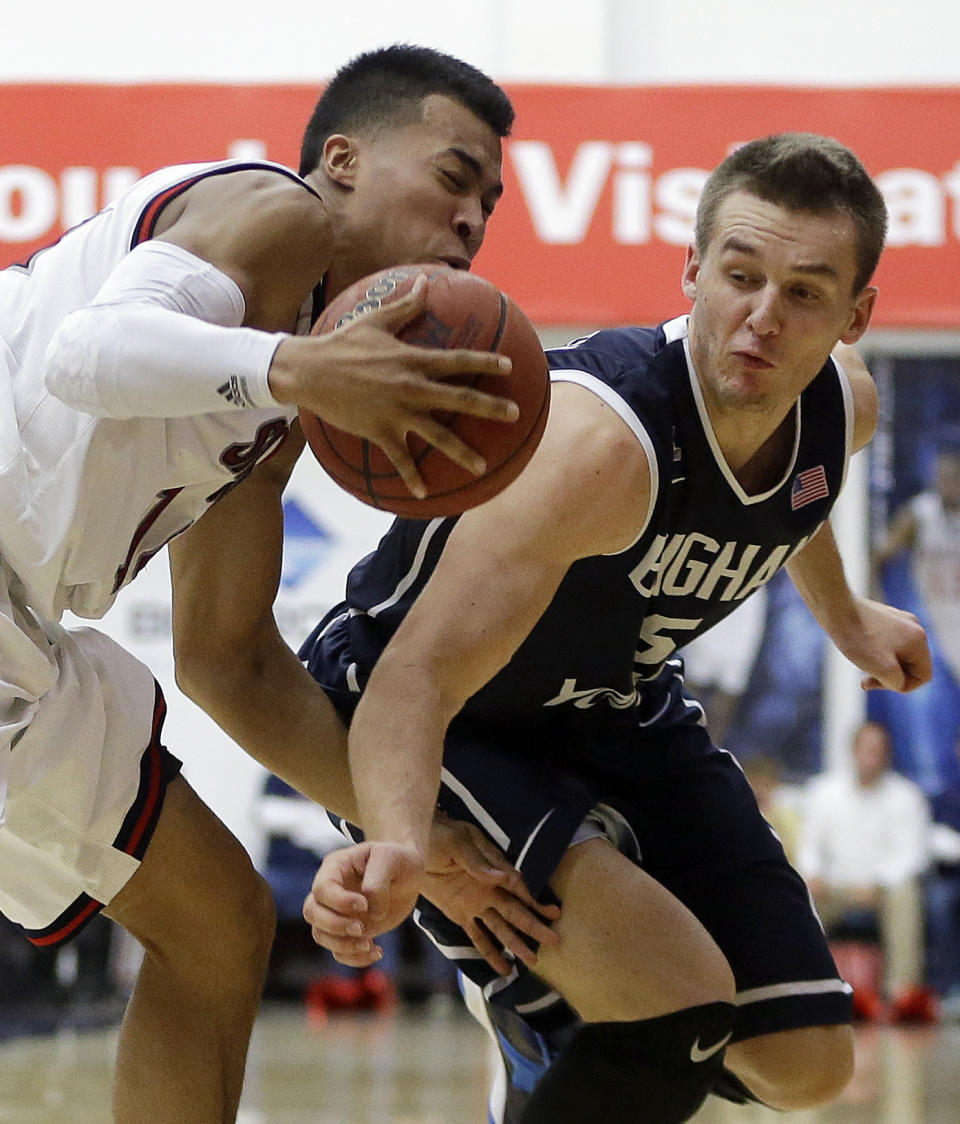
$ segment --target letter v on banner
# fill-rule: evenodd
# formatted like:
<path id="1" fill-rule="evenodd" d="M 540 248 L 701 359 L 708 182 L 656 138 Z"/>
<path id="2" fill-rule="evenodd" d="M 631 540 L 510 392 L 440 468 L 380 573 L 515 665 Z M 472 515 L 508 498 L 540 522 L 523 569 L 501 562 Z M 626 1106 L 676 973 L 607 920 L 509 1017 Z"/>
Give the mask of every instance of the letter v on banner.
<path id="1" fill-rule="evenodd" d="M 543 141 L 515 141 L 509 147 L 509 152 L 537 234 L 544 242 L 554 244 L 574 244 L 583 241 L 610 173 L 615 146 L 605 141 L 585 141 L 577 147 L 565 184 L 561 179 L 551 146 Z"/>

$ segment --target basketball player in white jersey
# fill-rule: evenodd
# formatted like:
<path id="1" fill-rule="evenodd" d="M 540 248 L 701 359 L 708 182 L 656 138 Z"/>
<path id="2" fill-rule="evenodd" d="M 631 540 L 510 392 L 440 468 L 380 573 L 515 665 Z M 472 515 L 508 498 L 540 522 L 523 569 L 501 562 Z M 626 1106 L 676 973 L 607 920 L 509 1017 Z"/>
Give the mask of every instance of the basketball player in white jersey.
<path id="1" fill-rule="evenodd" d="M 233 1121 L 274 926 L 270 896 L 242 848 L 178 775 L 179 763 L 159 743 L 164 703 L 148 669 L 94 629 L 66 630 L 58 623 L 64 609 L 91 619 L 104 615 L 119 590 L 170 541 L 177 680 L 245 749 L 309 797 L 352 811 L 342 729 L 325 697 L 278 634 L 272 615 L 281 555 L 282 488 L 303 443 L 295 418 L 300 405 L 382 446 L 415 493 L 421 485 L 404 437 L 419 432 L 457 462 L 479 472 L 479 458 L 433 419 L 432 410 L 460 410 L 509 423 L 516 405 L 441 381 L 464 370 L 497 373 L 507 365 L 495 355 L 421 350 L 402 344 L 392 334 L 422 307 L 423 291 L 323 339 L 306 334 L 324 300 L 371 271 L 408 261 L 437 261 L 468 269 L 501 191 L 501 142 L 514 116 L 508 98 L 486 76 L 455 59 L 422 48 L 398 47 L 363 55 L 341 70 L 320 100 L 305 137 L 301 175 L 267 162 L 194 165 L 159 171 L 32 259 L 0 271 L 0 798 L 0 908 L 42 948 L 64 942 L 101 908 L 140 940 L 147 950 L 120 1036 L 114 1114 L 121 1121 Z"/>

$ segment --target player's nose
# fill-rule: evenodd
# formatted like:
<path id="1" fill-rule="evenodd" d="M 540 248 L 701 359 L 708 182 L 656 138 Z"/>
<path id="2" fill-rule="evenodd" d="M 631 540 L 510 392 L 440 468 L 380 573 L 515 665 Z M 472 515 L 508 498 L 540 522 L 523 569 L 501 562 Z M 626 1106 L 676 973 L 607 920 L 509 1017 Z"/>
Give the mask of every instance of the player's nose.
<path id="1" fill-rule="evenodd" d="M 765 286 L 757 292 L 747 319 L 748 326 L 759 336 L 767 336 L 775 334 L 779 331 L 781 322 L 780 294 L 771 286 Z"/>
<path id="2" fill-rule="evenodd" d="M 454 231 L 463 244 L 468 256 L 472 259 L 481 246 L 485 232 L 486 220 L 479 200 L 464 199 L 458 209 L 453 221 Z"/>

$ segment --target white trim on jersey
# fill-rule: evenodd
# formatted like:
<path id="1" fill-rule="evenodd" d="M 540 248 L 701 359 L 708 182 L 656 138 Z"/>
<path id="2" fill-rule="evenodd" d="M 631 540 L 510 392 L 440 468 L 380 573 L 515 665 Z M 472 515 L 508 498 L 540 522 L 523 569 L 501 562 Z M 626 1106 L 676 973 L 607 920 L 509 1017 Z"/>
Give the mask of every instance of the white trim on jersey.
<path id="1" fill-rule="evenodd" d="M 716 438 L 690 352 L 689 337 L 684 335 L 684 349 L 692 392 L 695 400 L 704 434 L 717 464 L 733 493 L 745 507 L 764 502 L 786 484 L 795 470 L 795 464 L 801 437 L 801 412 L 799 399 L 794 403 L 793 409 L 795 421 L 793 447 L 785 470 L 777 482 L 764 492 L 752 495 L 745 491 L 730 468 Z"/>
<path id="2" fill-rule="evenodd" d="M 790 982 L 751 989 L 737 993 L 732 1001 L 739 1007 L 772 999 L 786 998 L 802 995 L 814 995 L 834 993 L 852 994 L 852 986 L 839 978 Z"/>
<path id="3" fill-rule="evenodd" d="M 414 583 L 423 567 L 426 551 L 432 538 L 443 522 L 443 518 L 438 518 L 431 521 L 425 529 L 420 541 L 410 569 L 398 584 L 390 597 L 367 610 L 365 615 L 375 617 L 398 602 Z"/>
<path id="4" fill-rule="evenodd" d="M 478 822 L 483 827 L 493 840 L 503 851 L 507 850 L 509 843 L 509 836 L 483 807 L 466 787 L 451 773 L 444 767 L 441 771 L 441 780 L 444 785 L 464 802 Z"/>

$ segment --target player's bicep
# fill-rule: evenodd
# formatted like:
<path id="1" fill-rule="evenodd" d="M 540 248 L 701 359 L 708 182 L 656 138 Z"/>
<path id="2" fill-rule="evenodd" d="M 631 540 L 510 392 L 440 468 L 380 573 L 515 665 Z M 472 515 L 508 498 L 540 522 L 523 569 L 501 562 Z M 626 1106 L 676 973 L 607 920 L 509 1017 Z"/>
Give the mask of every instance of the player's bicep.
<path id="1" fill-rule="evenodd" d="M 853 402 L 853 428 L 852 451 L 856 452 L 866 446 L 875 434 L 878 418 L 878 398 L 875 384 L 863 359 L 854 348 L 843 344 L 838 344 L 833 351 L 834 357 L 840 364 L 847 376 L 850 385 Z"/>

